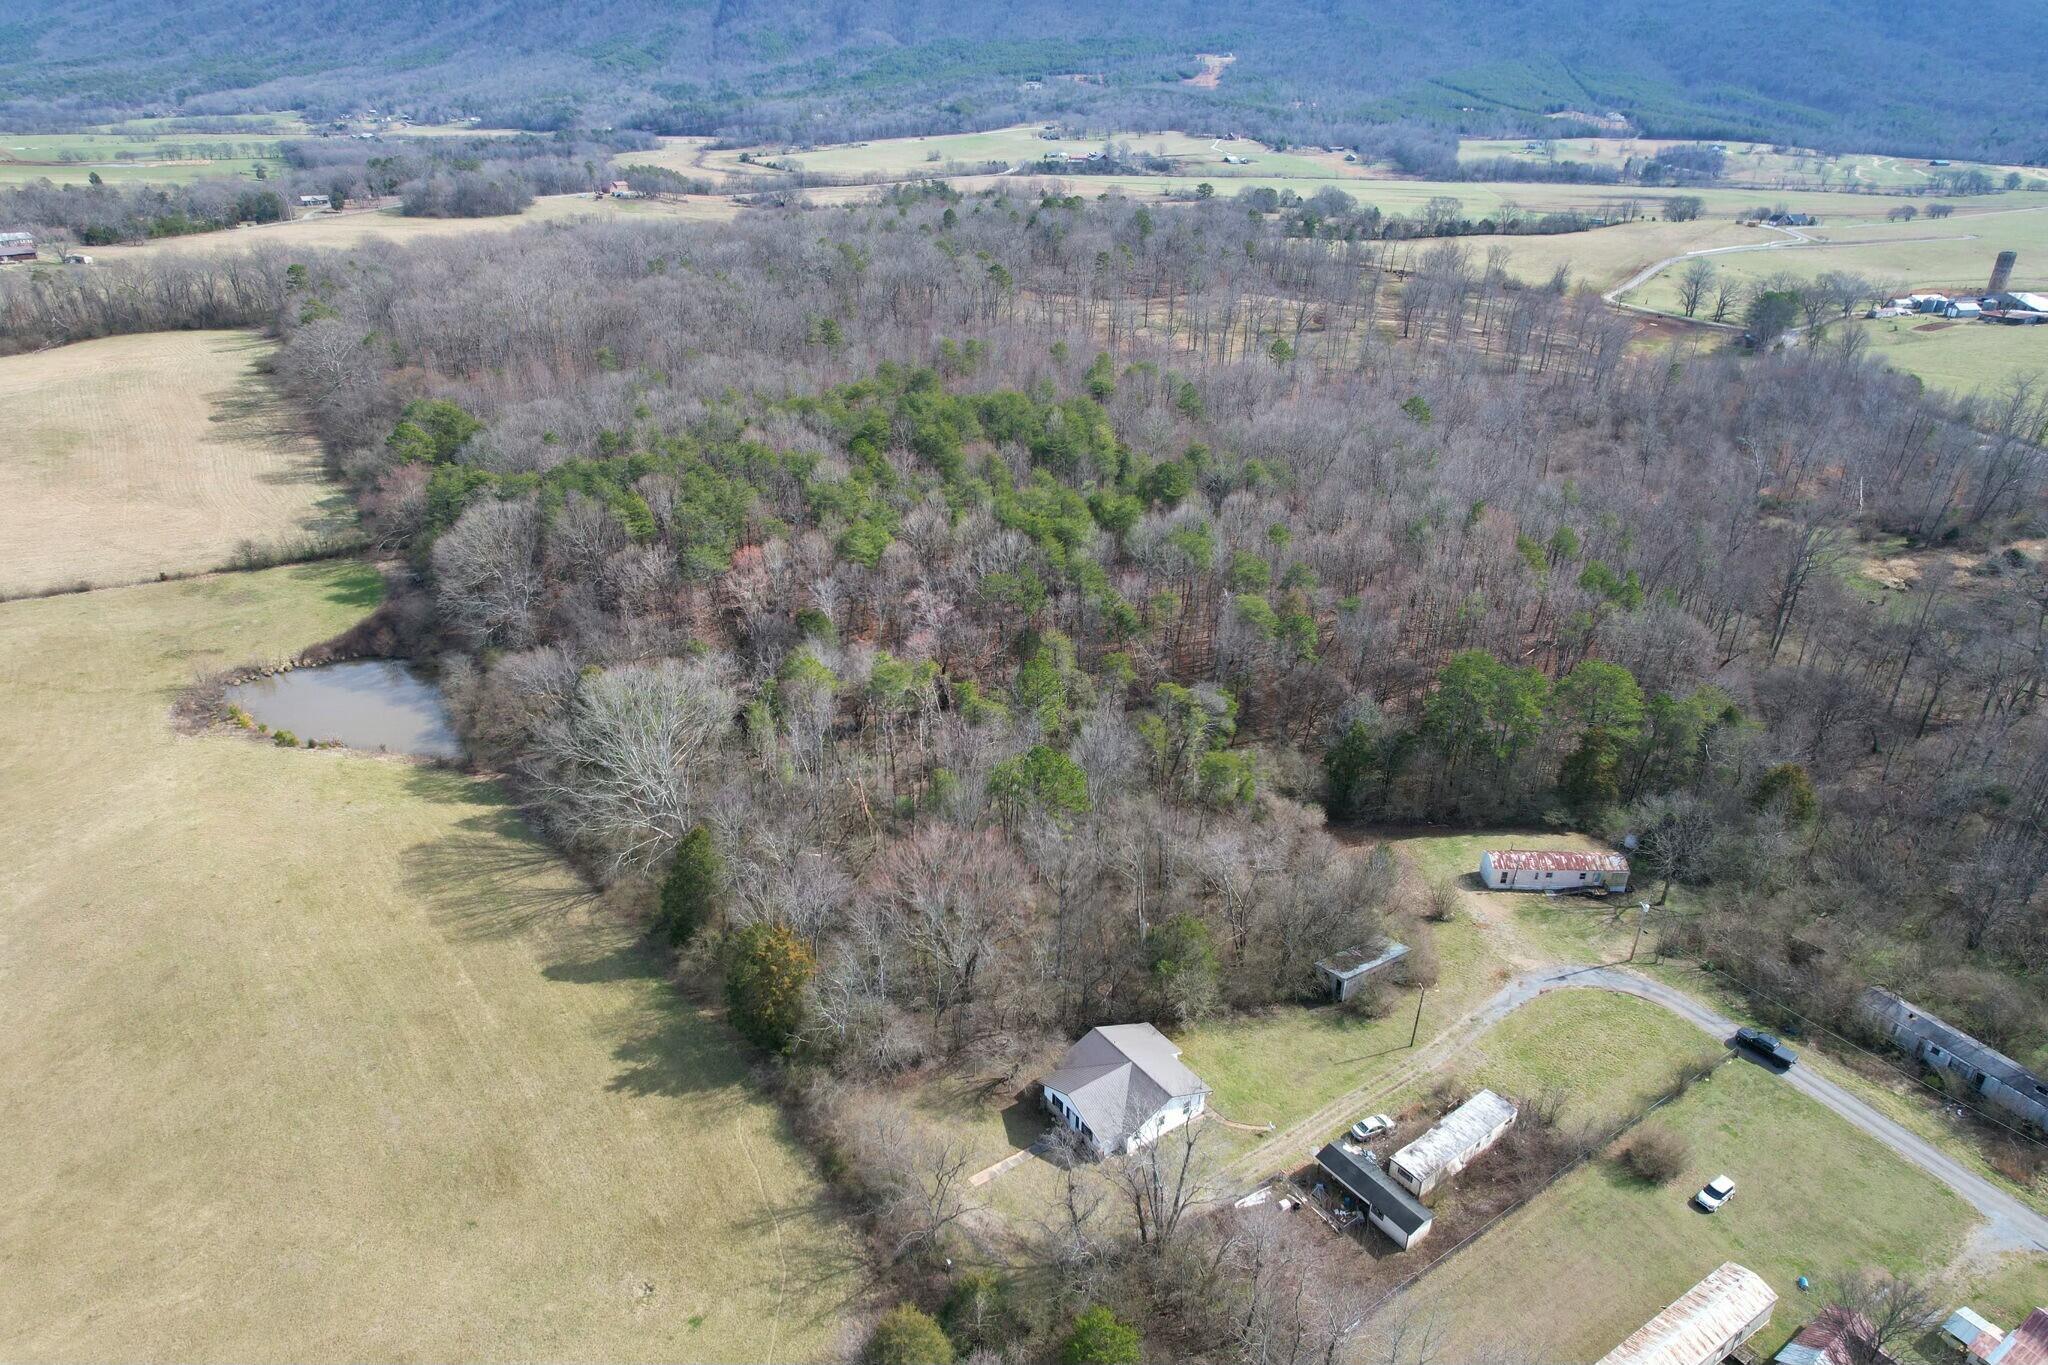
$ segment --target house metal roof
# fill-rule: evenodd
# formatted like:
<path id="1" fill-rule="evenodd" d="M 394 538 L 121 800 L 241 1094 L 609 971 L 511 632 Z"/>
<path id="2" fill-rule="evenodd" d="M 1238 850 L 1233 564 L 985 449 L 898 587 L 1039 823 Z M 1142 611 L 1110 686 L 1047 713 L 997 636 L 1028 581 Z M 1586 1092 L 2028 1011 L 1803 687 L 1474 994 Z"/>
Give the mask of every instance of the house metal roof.
<path id="1" fill-rule="evenodd" d="M 1496 870 L 1577 871 L 1628 872 L 1628 860 L 1620 854 L 1561 850 L 1505 850 L 1488 852 L 1487 856 Z"/>
<path id="2" fill-rule="evenodd" d="M 1986 1358 L 1988 1365 L 2048 1365 L 2048 1309 L 2035 1308 L 2019 1326 L 2005 1336 Z"/>
<path id="3" fill-rule="evenodd" d="M 1871 986 L 1862 997 L 1867 1010 L 1880 1019 L 1938 1047 L 1965 1063 L 2010 1087 L 2048 1100 L 2048 1084 L 2020 1063 L 1939 1019 L 1920 1007 L 1887 990 Z"/>
<path id="4" fill-rule="evenodd" d="M 1778 1300 L 1774 1290 L 1758 1275 L 1737 1263 L 1724 1263 L 1602 1358 L 1598 1365 L 1700 1365 L 1720 1358 L 1717 1352 L 1753 1321 L 1768 1314 Z"/>
<path id="5" fill-rule="evenodd" d="M 1832 1306 L 1824 1310 L 1772 1358 L 1779 1365 L 1857 1365 L 1850 1331 L 1853 1327 L 1860 1329 L 1868 1342 L 1870 1328 L 1869 1319 Z M 1889 1365 L 1896 1360 L 1890 1353 L 1880 1350 L 1877 1359 Z"/>
<path id="6" fill-rule="evenodd" d="M 1504 1122 L 1513 1120 L 1517 1111 L 1513 1104 L 1489 1089 L 1482 1089 L 1445 1117 L 1420 1137 L 1395 1153 L 1393 1160 L 1419 1181 L 1427 1180 L 1435 1171 L 1468 1153 Z"/>
<path id="7" fill-rule="evenodd" d="M 1093 1028 L 1070 1048 L 1053 1074 L 1045 1078 L 1042 1085 L 1067 1097 L 1098 1142 L 1113 1146 L 1139 1127 L 1170 1099 L 1209 1092 L 1209 1087 L 1179 1060 L 1180 1050 L 1148 1023 Z"/>
<path id="8" fill-rule="evenodd" d="M 2003 1340 L 2004 1332 L 1967 1306 L 1956 1309 L 1943 1324 L 1942 1332 L 1963 1347 L 1967 1354 L 1981 1361 Z"/>
<path id="9" fill-rule="evenodd" d="M 1333 1142 L 1317 1153 L 1317 1164 L 1383 1219 L 1394 1224 L 1411 1236 L 1434 1221 L 1432 1213 L 1369 1159 L 1361 1159 Z"/>

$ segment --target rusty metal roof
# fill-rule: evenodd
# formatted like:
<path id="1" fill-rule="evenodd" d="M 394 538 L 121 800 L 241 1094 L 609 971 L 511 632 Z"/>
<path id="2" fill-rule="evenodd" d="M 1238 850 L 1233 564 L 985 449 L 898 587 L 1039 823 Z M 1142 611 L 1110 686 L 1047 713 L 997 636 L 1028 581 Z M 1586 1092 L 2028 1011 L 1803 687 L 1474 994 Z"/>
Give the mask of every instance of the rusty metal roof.
<path id="1" fill-rule="evenodd" d="M 1777 1295 L 1759 1275 L 1737 1263 L 1724 1263 L 1602 1358 L 1598 1365 L 1708 1365 L 1721 1359 L 1721 1352 L 1754 1321 L 1767 1317 L 1777 1300 Z"/>
<path id="2" fill-rule="evenodd" d="M 1579 871 L 1628 872 L 1628 860 L 1620 854 L 1561 850 L 1507 850 L 1488 852 L 1487 856 L 1496 870 Z"/>
<path id="3" fill-rule="evenodd" d="M 1992 1365 L 2048 1365 L 2048 1309 L 2035 1308 L 2019 1326 L 2009 1333 L 1986 1358 Z"/>

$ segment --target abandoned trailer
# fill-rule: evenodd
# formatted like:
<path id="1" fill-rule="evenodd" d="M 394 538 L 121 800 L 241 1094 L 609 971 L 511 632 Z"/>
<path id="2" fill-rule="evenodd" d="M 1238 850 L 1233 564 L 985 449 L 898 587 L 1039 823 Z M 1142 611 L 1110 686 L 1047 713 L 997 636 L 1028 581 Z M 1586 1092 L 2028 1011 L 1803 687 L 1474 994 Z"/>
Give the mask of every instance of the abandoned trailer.
<path id="1" fill-rule="evenodd" d="M 1914 1061 L 1954 1079 L 2018 1122 L 2038 1128 L 2048 1128 L 2048 1083 L 2018 1062 L 1889 991 L 1874 986 L 1864 992 L 1859 1003 L 1864 1018 Z"/>
<path id="2" fill-rule="evenodd" d="M 1377 950 L 1352 949 L 1316 963 L 1317 971 L 1329 987 L 1332 999 L 1340 1003 L 1351 999 L 1371 977 L 1398 962 L 1409 953 L 1408 945 L 1396 942 L 1389 942 Z"/>
<path id="3" fill-rule="evenodd" d="M 1620 854 L 1556 850 L 1505 850 L 1483 852 L 1478 872 L 1481 884 L 1490 889 L 1539 890 L 1567 890 L 1598 886 L 1615 893 L 1627 890 L 1630 868 L 1627 859 Z"/>
<path id="4" fill-rule="evenodd" d="M 1392 1177 L 1417 1196 L 1427 1195 L 1441 1182 L 1456 1174 L 1495 1143 L 1517 1119 L 1516 1106 L 1489 1089 L 1482 1089 L 1428 1130 L 1423 1136 L 1395 1152 L 1387 1167 Z"/>
<path id="5" fill-rule="evenodd" d="M 1358 1208 L 1349 1212 L 1362 1217 L 1405 1251 L 1426 1237 L 1434 1220 L 1431 1211 L 1392 1180 L 1373 1161 L 1369 1153 L 1351 1151 L 1334 1142 L 1323 1147 L 1316 1156 L 1317 1165 L 1345 1191 Z"/>
<path id="6" fill-rule="evenodd" d="M 1778 1296 L 1760 1276 L 1737 1263 L 1724 1263 L 1602 1358 L 1597 1365 L 1718 1365 L 1767 1325 Z"/>

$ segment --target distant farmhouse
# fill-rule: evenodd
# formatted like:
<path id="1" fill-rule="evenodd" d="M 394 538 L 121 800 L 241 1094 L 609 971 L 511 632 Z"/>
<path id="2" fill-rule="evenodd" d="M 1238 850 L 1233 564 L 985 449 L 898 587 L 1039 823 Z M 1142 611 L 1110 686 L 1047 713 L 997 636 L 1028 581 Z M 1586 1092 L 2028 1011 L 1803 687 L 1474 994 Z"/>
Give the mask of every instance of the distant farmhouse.
<path id="1" fill-rule="evenodd" d="M 1068 1050 L 1057 1069 L 1042 1082 L 1043 1105 L 1066 1127 L 1085 1136 L 1100 1154 L 1128 1153 L 1201 1116 L 1211 1089 L 1179 1060 L 1180 1050 L 1148 1023 L 1093 1028 Z"/>
<path id="2" fill-rule="evenodd" d="M 1482 1089 L 1410 1144 L 1395 1152 L 1388 1165 L 1389 1174 L 1416 1196 L 1426 1195 L 1444 1180 L 1456 1174 L 1495 1143 L 1517 1119 L 1516 1106 L 1489 1089 Z"/>
<path id="3" fill-rule="evenodd" d="M 36 239 L 32 233 L 24 232 L 0 232 L 0 264 L 27 263 L 35 261 L 37 257 Z"/>
<path id="4" fill-rule="evenodd" d="M 1889 991 L 1872 986 L 1861 998 L 1862 1015 L 1912 1059 L 1959 1081 L 1984 1100 L 2019 1121 L 2037 1128 L 2048 1128 L 2048 1083 L 2020 1064 Z"/>
<path id="5" fill-rule="evenodd" d="M 1316 1158 L 1319 1167 L 1345 1190 L 1356 1207 L 1352 1218 L 1362 1217 L 1405 1251 L 1426 1237 L 1434 1221 L 1431 1211 L 1380 1169 L 1368 1152 L 1354 1152 L 1334 1142 L 1321 1149 Z"/>
<path id="6" fill-rule="evenodd" d="M 1776 1294 L 1758 1274 L 1730 1261 L 1722 1265 L 1602 1358 L 1597 1365 L 1719 1365 L 1767 1324 L 1777 1300 Z"/>
<path id="7" fill-rule="evenodd" d="M 1478 872 L 1482 884 L 1491 889 L 1560 890 L 1599 886 L 1616 893 L 1627 889 L 1630 869 L 1627 859 L 1620 854 L 1553 850 L 1512 850 L 1483 852 Z"/>
<path id="8" fill-rule="evenodd" d="M 1353 949 L 1316 963 L 1318 974 L 1330 988 L 1332 999 L 1338 1002 L 1348 1001 L 1373 976 L 1403 959 L 1409 952 L 1408 945 L 1396 942 L 1389 942 L 1375 950 Z"/>

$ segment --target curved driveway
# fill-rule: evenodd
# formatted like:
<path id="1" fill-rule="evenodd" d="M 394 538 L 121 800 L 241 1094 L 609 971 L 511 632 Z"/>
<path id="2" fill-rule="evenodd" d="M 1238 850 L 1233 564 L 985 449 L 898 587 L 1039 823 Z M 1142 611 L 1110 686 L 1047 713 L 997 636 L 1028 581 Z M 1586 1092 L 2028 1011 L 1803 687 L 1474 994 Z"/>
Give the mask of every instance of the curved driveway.
<path id="1" fill-rule="evenodd" d="M 1422 1047 L 1392 1073 L 1323 1107 L 1260 1149 L 1266 1152 L 1316 1139 L 1349 1113 L 1367 1106 L 1370 1097 L 1389 1093 L 1459 1052 L 1516 1009 L 1545 994 L 1564 989 L 1595 989 L 1634 996 L 1661 1006 L 1724 1044 L 1738 1025 L 1677 988 L 1610 966 L 1568 965 L 1528 972 L 1516 977 L 1447 1032 Z M 1914 1165 L 1950 1187 L 1987 1220 L 1973 1238 L 1973 1249 L 1989 1252 L 2013 1250 L 2048 1252 L 2048 1217 L 1844 1088 L 1808 1067 L 1795 1066 L 1782 1075 L 1785 1082 L 1831 1110 Z"/>

